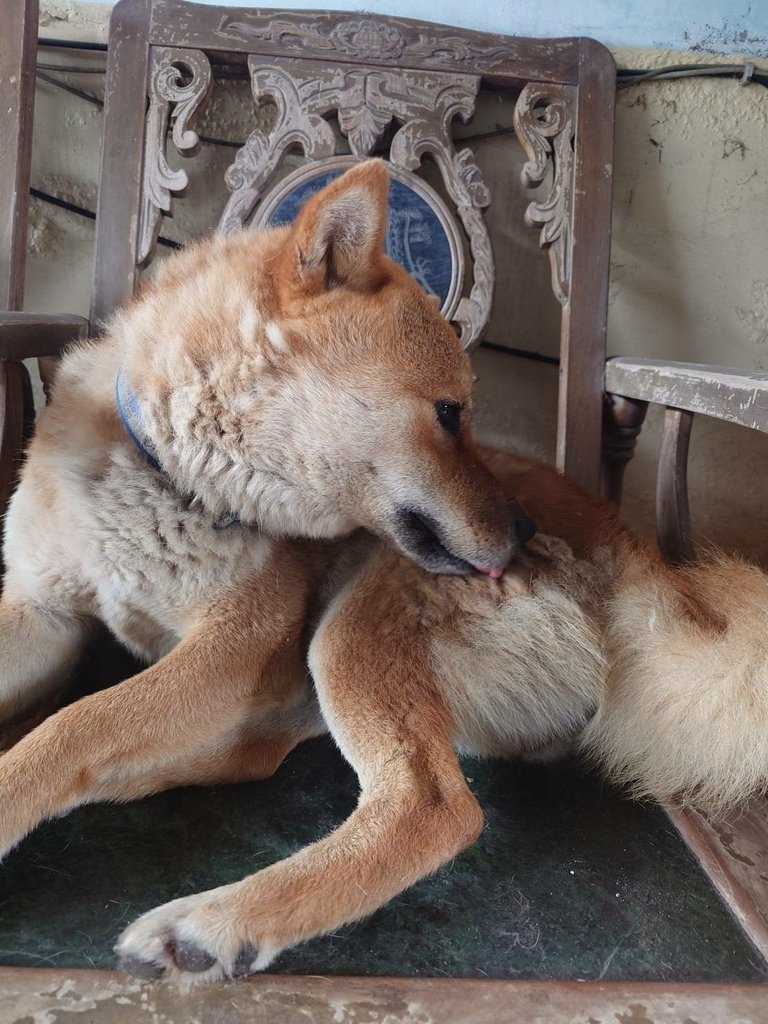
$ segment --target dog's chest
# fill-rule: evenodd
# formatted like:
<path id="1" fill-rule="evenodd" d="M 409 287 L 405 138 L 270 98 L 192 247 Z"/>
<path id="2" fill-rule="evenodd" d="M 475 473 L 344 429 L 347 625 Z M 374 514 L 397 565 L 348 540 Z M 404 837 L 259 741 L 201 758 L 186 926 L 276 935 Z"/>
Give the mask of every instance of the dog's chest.
<path id="1" fill-rule="evenodd" d="M 271 543 L 254 529 L 237 523 L 225 527 L 186 498 L 172 490 L 156 472 L 136 472 L 130 461 L 119 460 L 99 479 L 90 484 L 89 504 L 92 520 L 89 527 L 88 574 L 92 582 L 97 614 L 130 649 L 153 660 L 165 654 L 225 589 L 230 589 L 257 575 L 268 557 Z"/>

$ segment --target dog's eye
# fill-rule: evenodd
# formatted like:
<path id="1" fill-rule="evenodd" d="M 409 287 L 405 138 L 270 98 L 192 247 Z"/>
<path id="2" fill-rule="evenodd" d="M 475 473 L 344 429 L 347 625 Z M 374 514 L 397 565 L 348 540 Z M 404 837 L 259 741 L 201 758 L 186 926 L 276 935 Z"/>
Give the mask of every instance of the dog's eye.
<path id="1" fill-rule="evenodd" d="M 458 434 L 460 427 L 461 404 L 453 401 L 442 400 L 435 403 L 435 407 L 439 423 L 447 432 L 453 436 Z"/>

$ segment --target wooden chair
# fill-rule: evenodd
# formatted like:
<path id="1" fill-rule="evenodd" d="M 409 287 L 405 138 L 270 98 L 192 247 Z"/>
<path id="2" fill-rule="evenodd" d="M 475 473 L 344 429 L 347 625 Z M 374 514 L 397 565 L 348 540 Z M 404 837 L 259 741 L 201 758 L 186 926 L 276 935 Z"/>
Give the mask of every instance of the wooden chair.
<path id="1" fill-rule="evenodd" d="M 24 443 L 30 434 L 34 417 L 34 408 L 29 373 L 21 360 L 30 356 L 43 358 L 57 355 L 74 337 L 87 333 L 87 322 L 78 317 L 22 313 L 27 239 L 27 216 L 29 195 L 38 21 L 38 0 L 27 0 L 24 4 L 16 3 L 6 6 L 0 42 L 0 133 L 4 143 L 0 147 L 0 195 L 4 196 L 0 214 L 0 430 L 0 516 L 4 512 L 14 486 Z"/>
<path id="2" fill-rule="evenodd" d="M 455 152 L 449 128 L 454 115 L 470 116 L 476 92 L 484 84 L 516 93 L 515 129 L 528 158 L 523 175 L 525 187 L 545 186 L 546 195 L 530 202 L 526 218 L 550 256 L 553 290 L 563 309 L 556 465 L 585 488 L 617 496 L 649 400 L 673 406 L 663 448 L 660 507 L 665 551 L 684 556 L 689 546 L 684 484 L 685 451 L 691 412 L 726 409 L 708 401 L 726 384 L 736 396 L 747 386 L 730 374 L 716 378 L 705 368 L 666 368 L 629 360 L 604 361 L 609 262 L 615 69 L 609 52 L 590 39 L 535 40 L 483 34 L 406 20 L 347 14 L 229 9 L 169 0 L 120 0 L 112 15 L 107 72 L 103 155 L 97 220 L 91 322 L 93 330 L 130 297 L 153 255 L 161 218 L 186 183 L 185 173 L 171 170 L 170 146 L 183 156 L 195 148 L 194 119 L 208 101 L 213 72 L 222 67 L 250 78 L 256 98 L 272 100 L 278 110 L 272 129 L 254 129 L 226 175 L 231 194 L 219 228 L 235 229 L 280 204 L 272 185 L 279 158 L 293 146 L 318 162 L 334 157 L 334 141 L 325 118 L 334 112 L 355 158 L 371 152 L 394 118 L 402 127 L 390 140 L 389 158 L 406 183 L 426 153 L 437 161 L 453 210 L 430 199 L 435 216 L 457 218 L 471 246 L 472 270 L 468 293 L 455 266 L 450 311 L 469 347 L 478 340 L 489 309 L 495 277 L 481 212 L 492 200 L 469 153 Z M 755 1022 L 764 996 L 742 985 L 700 989 L 662 984 L 593 984 L 397 980 L 384 984 L 358 979 L 324 989 L 310 979 L 251 979 L 243 1003 L 232 1003 L 231 1020 L 252 1020 L 259 999 L 269 1013 L 285 1013 L 270 1003 L 270 992 L 315 1016 L 330 1006 L 376 1005 L 385 1014 L 397 1003 L 424 1008 L 413 1019 L 496 1021 L 514 1004 L 521 1020 L 543 1013 L 552 1024 L 579 1016 L 639 1020 L 647 1003 L 656 1007 L 655 1021 L 725 1019 L 725 1013 Z M 77 318 L 34 317 L 18 313 L 0 315 L 1 394 L 4 401 L 0 503 L 7 501 L 29 414 L 21 359 L 56 355 L 70 338 L 88 326 Z M 17 184 L 13 224 L 0 238 L 1 251 L 12 253 L 5 281 L 10 309 L 20 306 L 36 3 L 29 2 L 17 31 L 24 37 L 19 76 L 28 97 L 19 96 L 3 138 L 20 140 L 15 152 L 0 152 L 0 173 L 12 174 Z M 721 890 L 740 888 L 732 904 L 754 940 L 767 956 L 765 905 L 758 909 L 754 881 L 734 880 L 738 861 L 766 864 L 765 824 L 758 811 L 749 820 L 756 846 L 729 865 L 718 826 L 669 810 Z M 12 973 L 17 990 L 38 992 L 36 1008 L 55 1007 L 55 977 L 72 976 L 83 998 L 131 1001 L 133 988 L 111 975 L 69 971 Z M 185 1015 L 206 1018 L 217 999 L 208 992 L 185 1002 Z M 740 822 L 733 821 L 734 849 L 741 850 Z M 696 371 L 707 386 L 691 386 Z M 716 1005 L 720 1017 L 704 1017 Z"/>

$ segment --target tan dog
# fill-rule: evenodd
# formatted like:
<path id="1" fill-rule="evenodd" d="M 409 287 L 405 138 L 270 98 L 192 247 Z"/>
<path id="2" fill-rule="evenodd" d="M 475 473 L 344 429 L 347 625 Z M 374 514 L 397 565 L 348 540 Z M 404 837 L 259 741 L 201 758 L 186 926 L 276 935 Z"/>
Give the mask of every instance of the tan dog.
<path id="1" fill-rule="evenodd" d="M 765 784 L 768 761 L 768 581 L 758 570 L 732 561 L 675 572 L 621 526 L 612 511 L 542 466 L 514 456 L 480 455 L 470 439 L 471 372 L 457 339 L 419 287 L 381 252 L 389 183 L 383 163 L 357 166 L 307 203 L 293 228 L 213 239 L 172 258 L 101 340 L 72 351 L 62 364 L 52 403 L 41 419 L 7 521 L 5 589 L 0 607 L 0 720 L 9 721 L 61 686 L 79 658 L 92 620 L 100 619 L 151 667 L 117 687 L 84 698 L 53 715 L 0 758 L 0 849 L 7 850 L 43 819 L 95 800 L 128 800 L 172 786 L 264 778 L 302 740 L 329 729 L 360 777 L 360 805 L 335 833 L 237 884 L 174 901 L 145 915 L 125 931 L 117 946 L 124 966 L 138 975 L 213 978 L 262 970 L 284 948 L 367 914 L 473 842 L 482 826 L 482 812 L 465 784 L 455 750 L 511 756 L 580 741 L 641 792 L 731 803 Z"/>

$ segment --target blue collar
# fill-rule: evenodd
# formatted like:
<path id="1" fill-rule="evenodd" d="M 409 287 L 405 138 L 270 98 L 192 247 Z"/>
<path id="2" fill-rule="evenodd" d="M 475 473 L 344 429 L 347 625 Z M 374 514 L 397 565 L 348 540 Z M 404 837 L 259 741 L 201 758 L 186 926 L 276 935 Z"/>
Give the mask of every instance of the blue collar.
<path id="1" fill-rule="evenodd" d="M 143 415 L 136 395 L 128 383 L 124 367 L 121 367 L 117 375 L 115 387 L 115 401 L 120 418 L 131 440 L 150 466 L 155 470 L 165 475 L 157 458 L 154 446 L 143 430 Z"/>
<path id="2" fill-rule="evenodd" d="M 129 437 L 150 467 L 162 475 L 170 482 L 170 478 L 159 462 L 155 447 L 143 428 L 143 415 L 136 395 L 130 386 L 123 366 L 117 373 L 115 388 L 115 399 L 117 411 Z M 236 513 L 230 512 L 222 519 L 213 523 L 213 530 L 221 530 L 233 525 L 240 525 L 240 520 Z M 194 496 L 190 496 L 190 504 L 194 500 Z"/>

